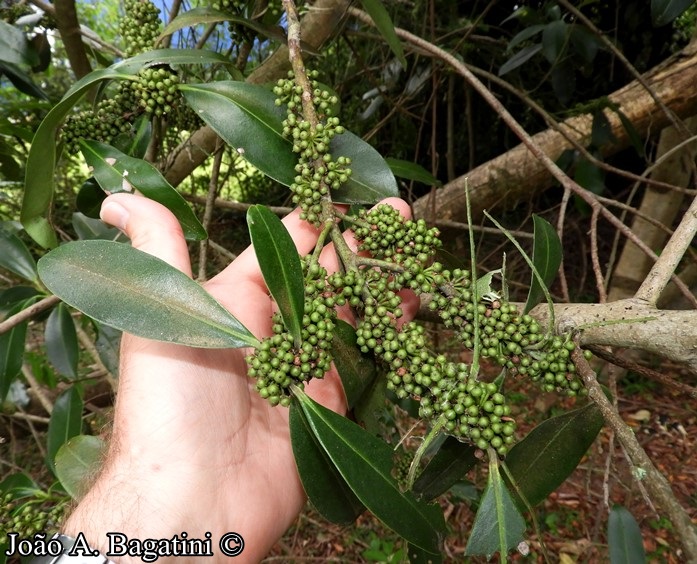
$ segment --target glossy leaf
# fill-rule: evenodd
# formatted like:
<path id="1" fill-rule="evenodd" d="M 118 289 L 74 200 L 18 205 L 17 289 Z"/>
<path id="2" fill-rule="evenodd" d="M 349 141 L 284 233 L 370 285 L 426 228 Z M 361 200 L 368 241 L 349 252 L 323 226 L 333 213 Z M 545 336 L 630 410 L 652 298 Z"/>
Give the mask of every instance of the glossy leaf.
<path id="1" fill-rule="evenodd" d="M 631 512 L 624 507 L 616 505 L 611 509 L 608 521 L 608 541 L 610 560 L 610 564 L 642 564 L 646 562 L 646 556 L 640 527 Z"/>
<path id="2" fill-rule="evenodd" d="M 18 66 L 5 62 L 0 62 L 0 76 L 4 74 L 17 90 L 32 97 L 48 101 L 48 97 L 44 91 L 34 82 L 28 74 L 21 70 Z"/>
<path id="3" fill-rule="evenodd" d="M 659 27 L 669 23 L 682 14 L 693 4 L 694 0 L 651 0 L 651 14 L 653 25 Z"/>
<path id="4" fill-rule="evenodd" d="M 31 254 L 21 239 L 16 235 L 2 228 L 0 223 L 0 268 L 4 268 L 25 279 L 33 282 L 37 282 L 37 274 L 35 262 Z"/>
<path id="5" fill-rule="evenodd" d="M 197 283 L 181 272 L 160 259 L 121 243 L 94 240 L 69 243 L 50 252 L 38 261 L 39 275 L 45 285 L 68 304 L 103 323 L 139 336 L 151 339 L 208 348 L 255 346 L 258 342 L 245 327 Z"/>
<path id="6" fill-rule="evenodd" d="M 423 167 L 410 161 L 391 158 L 385 159 L 393 174 L 397 177 L 420 182 L 429 186 L 440 186 L 443 184 Z"/>
<path id="7" fill-rule="evenodd" d="M 111 69 L 93 71 L 75 83 L 64 96 L 61 101 L 52 108 L 41 123 L 35 133 L 27 159 L 24 194 L 20 218 L 28 234 L 40 245 L 47 248 L 54 248 L 58 242 L 54 231 L 47 217 L 49 212 L 54 190 L 54 170 L 57 157 L 58 145 L 56 141 L 59 127 L 74 105 L 96 84 L 113 79 L 123 79 L 128 77 Z"/>
<path id="8" fill-rule="evenodd" d="M 98 437 L 87 435 L 78 435 L 71 438 L 60 447 L 55 458 L 55 470 L 56 476 L 65 490 L 74 500 L 78 501 L 85 495 L 101 465 L 106 448 L 105 442 Z"/>
<path id="9" fill-rule="evenodd" d="M 0 492 L 13 494 L 12 498 L 16 499 L 20 497 L 31 495 L 41 488 L 28 475 L 21 472 L 17 472 L 9 475 L 0 482 Z"/>
<path id="10" fill-rule="evenodd" d="M 20 374 L 23 360 L 27 327 L 28 322 L 26 321 L 13 326 L 10 330 L 0 334 L 0 404 L 5 398 L 9 390 L 13 380 Z M 30 298 L 17 304 L 8 311 L 8 317 L 18 313 L 35 302 L 37 298 Z"/>
<path id="11" fill-rule="evenodd" d="M 515 504 L 498 471 L 498 467 L 494 464 L 490 464 L 490 471 L 487 484 L 480 503 L 466 548 L 465 555 L 485 555 L 489 557 L 498 551 L 505 554 L 524 540 L 525 522 Z"/>
<path id="12" fill-rule="evenodd" d="M 517 486 L 531 507 L 544 500 L 571 474 L 594 441 L 603 425 L 603 419 L 594 403 L 549 419 L 537 426 L 521 441 L 514 446 L 507 455 L 505 463 Z M 523 508 L 524 504 L 519 501 L 519 507 Z"/>
<path id="13" fill-rule="evenodd" d="M 282 184 L 290 186 L 295 176 L 294 168 L 298 158 L 292 151 L 292 146 L 282 135 L 282 122 L 285 118 L 285 111 L 275 105 L 275 95 L 267 88 L 242 82 L 232 81 L 221 81 L 205 84 L 182 85 L 180 89 L 190 107 L 229 145 L 263 173 Z"/>
<path id="14" fill-rule="evenodd" d="M 57 398 L 54 404 L 49 423 L 47 435 L 47 464 L 50 470 L 55 473 L 55 458 L 57 453 L 61 446 L 71 438 L 79 435 L 82 429 L 82 421 L 83 401 L 77 386 L 71 386 Z"/>
<path id="15" fill-rule="evenodd" d="M 384 416 L 386 412 L 387 399 L 384 375 L 378 375 L 364 394 L 354 406 L 354 415 L 357 422 L 370 433 L 376 436 L 380 436 L 384 430 Z"/>
<path id="16" fill-rule="evenodd" d="M 335 324 L 334 335 L 332 342 L 332 353 L 334 364 L 340 376 L 347 401 L 348 408 L 352 409 L 361 397 L 365 394 L 366 390 L 375 379 L 376 371 L 375 361 L 361 353 L 356 344 L 356 336 L 355 329 L 342 320 L 337 320 Z"/>
<path id="17" fill-rule="evenodd" d="M 437 553 L 445 525 L 440 507 L 417 501 L 409 492 L 402 493 L 391 473 L 392 465 L 392 451 L 391 447 L 356 424 L 311 400 L 303 391 L 297 391 L 296 396 L 317 440 L 356 495 L 375 516 L 387 526 L 411 543 L 429 552 Z"/>
<path id="18" fill-rule="evenodd" d="M 361 0 L 364 9 L 370 16 L 378 30 L 404 69 L 408 68 L 402 45 L 395 31 L 394 25 L 390 17 L 381 0 Z"/>
<path id="19" fill-rule="evenodd" d="M 112 69 L 125 74 L 135 74 L 140 70 L 145 67 L 161 65 L 187 65 L 220 64 L 228 66 L 234 65 L 234 61 L 224 55 L 214 52 L 201 49 L 184 49 L 167 48 L 148 51 L 135 56 L 112 65 Z"/>
<path id="20" fill-rule="evenodd" d="M 452 436 L 448 436 L 439 449 L 429 461 L 415 481 L 412 489 L 418 497 L 427 500 L 432 500 L 446 492 L 466 474 L 477 462 L 475 455 L 475 448 L 471 445 L 460 442 Z"/>
<path id="21" fill-rule="evenodd" d="M 505 62 L 499 69 L 498 75 L 502 76 L 516 69 L 526 63 L 530 59 L 542 50 L 542 44 L 533 44 L 535 45 L 530 45 L 523 48 Z"/>
<path id="22" fill-rule="evenodd" d="M 277 305 L 285 326 L 293 338 L 297 348 L 301 346 L 305 295 L 305 285 L 300 258 L 292 238 L 279 218 L 263 205 L 256 205 L 249 208 L 247 215 L 247 222 L 252 244 L 265 282 L 270 293 Z"/>
<path id="23" fill-rule="evenodd" d="M 292 150 L 292 145 L 282 134 L 285 111 L 275 105 L 275 95 L 266 87 L 235 81 L 222 81 L 206 84 L 182 85 L 180 89 L 191 107 L 220 137 L 260 171 L 280 183 L 287 186 L 293 183 L 296 173 L 297 156 Z M 373 204 L 387 197 L 398 195 L 398 187 L 392 171 L 379 153 L 370 145 L 349 131 L 333 138 L 330 147 L 331 152 L 335 157 L 344 156 L 351 158 L 353 173 L 348 182 L 332 193 L 335 202 Z"/>
<path id="24" fill-rule="evenodd" d="M 539 216 L 533 214 L 534 230 L 534 236 L 532 262 L 547 288 L 551 285 L 557 275 L 562 259 L 562 245 L 555 229 L 545 220 Z M 529 311 L 544 299 L 544 292 L 537 276 L 533 272 L 530 288 L 524 309 L 525 314 Z"/>
<path id="25" fill-rule="evenodd" d="M 83 216 L 94 220 L 98 220 L 100 216 L 101 206 L 107 195 L 101 188 L 99 184 L 94 177 L 90 177 L 82 183 L 77 195 L 75 204 L 77 209 Z"/>
<path id="26" fill-rule="evenodd" d="M 205 230 L 184 198 L 174 189 L 154 166 L 143 160 L 128 156 L 111 146 L 93 140 L 80 140 L 80 146 L 86 162 L 90 166 L 95 178 L 103 190 L 109 194 L 138 190 L 145 196 L 164 205 L 172 212 L 181 224 L 185 237 L 190 240 L 198 240 L 205 239 L 207 235 Z"/>
<path id="27" fill-rule="evenodd" d="M 333 523 L 346 525 L 354 522 L 359 515 L 364 512 L 365 507 L 356 496 L 341 475 L 316 438 L 303 410 L 295 398 L 291 404 L 289 419 L 291 442 L 298 472 L 305 491 L 310 501 L 320 514 Z"/>
<path id="28" fill-rule="evenodd" d="M 79 351 L 77 335 L 74 322 L 67 307 L 63 303 L 59 303 L 50 314 L 46 323 L 45 334 L 45 342 L 48 359 L 59 374 L 73 379 L 77 377 L 77 370 Z"/>

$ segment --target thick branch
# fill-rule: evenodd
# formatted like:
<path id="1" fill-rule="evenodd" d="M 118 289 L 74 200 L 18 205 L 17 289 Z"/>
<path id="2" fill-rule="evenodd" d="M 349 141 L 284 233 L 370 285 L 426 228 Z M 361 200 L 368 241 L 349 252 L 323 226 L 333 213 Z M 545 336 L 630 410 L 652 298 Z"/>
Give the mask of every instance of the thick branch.
<path id="1" fill-rule="evenodd" d="M 318 0 L 302 20 L 302 38 L 311 48 L 316 49 L 334 36 L 349 5 L 350 0 Z M 194 169 L 205 161 L 215 148 L 217 136 L 210 128 L 206 126 L 197 131 L 181 146 L 174 150 L 175 157 L 167 168 L 165 175 L 168 181 L 175 186 L 182 182 Z M 247 77 L 247 82 L 254 84 L 261 84 L 273 82 L 284 77 L 290 67 L 287 46 L 281 46 L 275 53 Z"/>
<path id="2" fill-rule="evenodd" d="M 55 15 L 56 23 L 62 39 L 72 69 L 77 79 L 79 79 L 90 73 L 92 69 L 83 44 L 82 37 L 75 7 L 74 0 L 55 0 L 54 4 L 55 8 Z"/>

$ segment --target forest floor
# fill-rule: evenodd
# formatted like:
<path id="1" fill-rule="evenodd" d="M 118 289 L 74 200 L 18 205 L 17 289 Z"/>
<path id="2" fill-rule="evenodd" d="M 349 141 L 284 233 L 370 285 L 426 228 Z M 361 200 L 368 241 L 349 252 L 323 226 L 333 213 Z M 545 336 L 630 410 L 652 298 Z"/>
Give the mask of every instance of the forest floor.
<path id="1" fill-rule="evenodd" d="M 681 554 L 679 542 L 669 521 L 645 497 L 641 483 L 632 477 L 631 468 L 621 447 L 608 429 L 604 428 L 575 472 L 544 502 L 535 508 L 539 534 L 535 533 L 528 514 L 527 543 L 530 555 L 512 554 L 512 561 L 545 562 L 544 550 L 549 561 L 565 564 L 609 562 L 607 539 L 607 523 L 610 508 L 617 504 L 628 508 L 640 525 L 648 562 L 675 564 L 686 561 Z M 656 466 L 668 479 L 679 501 L 697 524 L 697 400 L 633 373 L 627 373 L 618 383 L 619 409 L 623 418 L 632 428 Z M 401 562 L 404 549 L 398 537 L 370 515 L 364 513 L 352 527 L 340 527 L 326 521 L 309 506 L 264 562 L 330 562 L 345 563 L 378 562 Z M 466 558 L 464 552 L 476 510 L 476 505 L 452 492 L 439 499 L 445 514 L 449 532 L 444 545 L 445 562 L 488 562 L 485 558 Z M 509 392 L 514 398 L 520 437 L 542 420 L 579 406 L 582 401 L 522 388 Z M 697 379 L 672 366 L 661 366 L 660 370 L 694 387 Z M 487 478 L 481 468 L 467 475 L 480 493 Z"/>

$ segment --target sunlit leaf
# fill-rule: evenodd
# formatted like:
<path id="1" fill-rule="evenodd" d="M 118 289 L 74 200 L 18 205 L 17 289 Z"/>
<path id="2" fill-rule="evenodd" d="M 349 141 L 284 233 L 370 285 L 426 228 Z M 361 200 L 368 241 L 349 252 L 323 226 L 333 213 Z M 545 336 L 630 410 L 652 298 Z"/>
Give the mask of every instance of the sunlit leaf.
<path id="1" fill-rule="evenodd" d="M 303 410 L 295 398 L 291 404 L 289 418 L 291 442 L 298 472 L 305 491 L 310 501 L 323 517 L 334 523 L 341 524 L 350 524 L 366 509 L 348 485 L 316 438 Z"/>
<path id="2" fill-rule="evenodd" d="M 545 220 L 537 215 L 533 215 L 534 229 L 534 236 L 532 261 L 547 288 L 552 284 L 558 272 L 562 258 L 562 245 L 555 229 Z M 533 274 L 524 310 L 526 314 L 544 298 L 544 292 L 538 278 Z"/>
<path id="3" fill-rule="evenodd" d="M 33 66 L 39 61 L 36 53 L 31 47 L 23 31 L 17 27 L 6 22 L 0 19 L 0 61 L 13 64 Z"/>
<path id="4" fill-rule="evenodd" d="M 408 68 L 401 43 L 395 31 L 394 25 L 389 14 L 380 0 L 361 0 L 364 9 L 370 16 L 378 30 L 404 69 Z"/>
<path id="5" fill-rule="evenodd" d="M 59 449 L 55 458 L 55 470 L 56 476 L 65 490 L 74 500 L 79 501 L 87 492 L 94 479 L 103 459 L 106 448 L 106 442 L 98 437 L 87 435 L 77 435 L 67 440 Z"/>
<path id="6" fill-rule="evenodd" d="M 47 435 L 47 457 L 46 461 L 50 470 L 55 473 L 55 457 L 61 446 L 71 438 L 79 434 L 82 429 L 82 421 L 83 401 L 80 392 L 76 386 L 71 386 L 57 398 L 54 404 L 49 423 Z"/>
<path id="7" fill-rule="evenodd" d="M 79 351 L 77 336 L 74 322 L 68 309 L 64 304 L 59 303 L 50 314 L 46 323 L 45 334 L 45 342 L 48 359 L 56 370 L 62 375 L 76 379 Z"/>
<path id="8" fill-rule="evenodd" d="M 163 65 L 188 65 L 219 64 L 227 66 L 234 66 L 234 61 L 222 54 L 202 49 L 186 49 L 166 48 L 148 51 L 114 64 L 111 68 L 119 72 L 127 74 L 135 74 L 143 68 L 152 66 Z"/>
<path id="9" fill-rule="evenodd" d="M 285 326 L 293 337 L 296 347 L 300 348 L 304 313 L 305 287 L 300 258 L 292 238 L 279 218 L 263 205 L 254 205 L 247 211 L 247 222 L 252 244 L 265 282 L 270 293 L 277 305 Z"/>
<path id="10" fill-rule="evenodd" d="M 145 338 L 207 348 L 255 346 L 258 342 L 245 327 L 197 283 L 181 272 L 160 259 L 121 243 L 97 240 L 68 243 L 50 252 L 40 259 L 38 265 L 40 278 L 49 289 L 70 305 L 102 323 Z"/>
<path id="11" fill-rule="evenodd" d="M 549 419 L 537 426 L 522 440 L 513 447 L 507 455 L 505 463 L 517 486 L 529 504 L 533 506 L 541 502 L 560 485 L 575 469 L 597 436 L 603 424 L 603 419 L 595 404 L 590 403 L 583 407 Z M 525 505 L 520 501 L 519 505 L 522 509 Z"/>
<path id="12" fill-rule="evenodd" d="M 624 507 L 616 505 L 611 509 L 608 521 L 608 543 L 610 559 L 611 564 L 642 564 L 646 562 L 646 556 L 640 527 L 631 512 Z"/>
<path id="13" fill-rule="evenodd" d="M 392 449 L 387 443 L 369 433 L 356 424 L 313 401 L 301 391 L 297 391 L 296 395 L 315 436 L 335 466 L 361 502 L 383 523 L 411 543 L 429 552 L 439 553 L 439 545 L 445 526 L 440 507 L 417 501 L 410 492 L 402 492 L 391 474 L 392 462 Z"/>
<path id="14" fill-rule="evenodd" d="M 135 189 L 139 191 L 145 196 L 160 203 L 169 209 L 181 224 L 185 237 L 190 240 L 200 240 L 206 238 L 207 234 L 188 203 L 167 181 L 155 167 L 146 161 L 126 155 L 120 151 L 109 145 L 95 141 L 82 139 L 79 143 L 86 162 L 91 168 L 95 178 L 103 190 L 110 194 L 121 192 L 131 192 Z"/>

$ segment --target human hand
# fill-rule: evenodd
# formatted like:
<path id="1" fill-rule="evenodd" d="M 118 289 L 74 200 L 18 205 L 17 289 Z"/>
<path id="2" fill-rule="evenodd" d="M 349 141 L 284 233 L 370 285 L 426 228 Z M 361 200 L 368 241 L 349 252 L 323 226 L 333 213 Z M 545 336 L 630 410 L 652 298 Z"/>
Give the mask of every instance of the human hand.
<path id="1" fill-rule="evenodd" d="M 189 538 L 203 538 L 210 531 L 213 550 L 218 553 L 217 539 L 232 530 L 243 537 L 246 546 L 238 562 L 259 562 L 297 516 L 305 501 L 291 448 L 286 407 L 271 407 L 255 390 L 244 359 L 247 349 L 201 349 L 148 340 L 124 334 L 113 432 L 105 465 L 98 479 L 66 523 L 65 532 L 73 537 L 82 531 L 92 547 L 107 550 L 106 531 L 123 533 L 129 538 L 171 538 L 186 532 Z M 191 276 L 188 250 L 178 223 L 168 210 L 152 200 L 126 194 L 114 194 L 103 203 L 101 218 L 125 231 L 135 247 L 160 258 Z M 271 334 L 272 304 L 252 248 L 248 248 L 227 268 L 203 286 L 259 339 Z M 322 380 L 310 382 L 306 392 L 318 402 L 341 414 L 347 409 L 339 377 L 333 368 Z M 313 250 L 319 231 L 299 218 L 297 210 L 283 220 L 301 256 Z M 336 270 L 337 262 L 330 247 L 323 250 L 321 262 L 330 271 Z M 412 317 L 419 303 L 414 295 L 402 304 L 406 320 Z M 405 202 L 394 198 L 386 201 L 407 217 L 410 212 Z M 354 250 L 355 243 L 349 234 L 345 237 Z"/>

